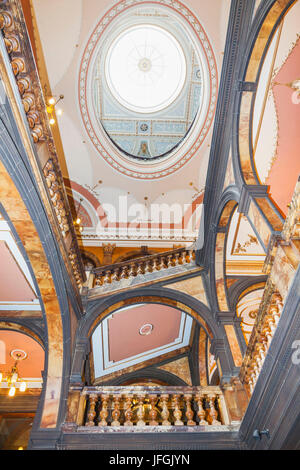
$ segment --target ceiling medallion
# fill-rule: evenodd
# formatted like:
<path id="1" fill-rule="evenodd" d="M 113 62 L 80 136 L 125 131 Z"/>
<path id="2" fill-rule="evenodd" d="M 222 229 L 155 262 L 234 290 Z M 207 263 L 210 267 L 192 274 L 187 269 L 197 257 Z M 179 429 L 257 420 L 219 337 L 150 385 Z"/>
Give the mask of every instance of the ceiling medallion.
<path id="1" fill-rule="evenodd" d="M 160 0 L 145 1 L 141 0 L 122 0 L 109 9 L 100 20 L 92 33 L 84 51 L 80 66 L 79 79 L 79 106 L 85 128 L 96 150 L 109 165 L 122 174 L 137 179 L 155 179 L 168 176 L 183 167 L 196 153 L 202 144 L 210 128 L 214 117 L 217 99 L 217 69 L 214 54 L 207 36 L 197 17 L 184 5 L 178 1 Z M 151 94 L 144 93 L 144 103 L 136 98 L 138 92 L 143 94 L 142 85 L 148 82 L 155 84 L 155 77 L 162 75 L 172 62 L 168 58 L 168 52 L 159 54 L 162 41 L 152 41 L 148 48 L 147 38 L 140 44 L 136 43 L 124 58 L 130 64 L 133 84 L 130 89 L 119 89 L 120 77 L 124 76 L 117 60 L 123 40 L 129 40 L 129 34 L 143 26 L 156 29 L 158 36 L 164 30 L 165 44 L 170 40 L 174 47 L 172 54 L 178 54 L 177 63 L 182 65 L 177 75 L 171 67 L 170 72 L 173 81 L 165 90 L 170 93 L 159 96 L 159 85 L 156 89 L 157 94 L 154 106 L 149 98 Z M 187 93 L 187 79 L 193 83 L 198 81 L 199 89 L 191 101 L 193 109 L 184 125 L 179 122 L 174 124 L 174 116 L 178 118 L 179 100 L 182 93 Z M 107 105 L 107 90 L 111 93 L 112 99 L 110 108 L 111 118 L 102 115 L 99 109 Z M 164 126 L 157 120 L 154 127 L 153 113 L 165 112 L 165 117 L 169 111 L 172 115 L 168 121 L 164 117 Z M 126 123 L 122 116 L 116 127 L 116 115 L 121 105 L 129 113 Z M 98 90 L 99 76 L 107 88 L 102 100 Z M 140 19 L 140 13 L 149 8 L 149 19 Z M 158 21 L 158 17 L 167 18 L 165 26 Z M 199 63 L 194 63 L 191 50 Z M 200 105 L 195 107 L 195 101 L 200 99 Z M 158 137 L 152 144 L 155 131 Z M 161 10 L 162 15 L 157 15 L 157 10 Z M 184 59 L 180 59 L 182 50 Z"/>
<path id="2" fill-rule="evenodd" d="M 149 335 L 152 333 L 153 329 L 154 328 L 152 324 L 148 323 L 146 324 L 144 324 L 139 330 L 139 334 L 144 336 Z"/>
<path id="3" fill-rule="evenodd" d="M 27 353 L 23 350 L 19 349 L 15 349 L 10 352 L 11 357 L 16 361 L 18 361 L 23 360 L 27 358 Z"/>

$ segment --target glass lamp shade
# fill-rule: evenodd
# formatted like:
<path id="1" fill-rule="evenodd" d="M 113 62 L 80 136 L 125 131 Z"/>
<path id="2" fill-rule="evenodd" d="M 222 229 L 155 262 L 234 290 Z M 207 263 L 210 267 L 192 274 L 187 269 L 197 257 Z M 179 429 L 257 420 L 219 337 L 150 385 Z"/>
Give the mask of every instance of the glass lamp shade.
<path id="1" fill-rule="evenodd" d="M 15 395 L 16 389 L 13 385 L 12 387 L 10 387 L 8 395 L 11 397 L 13 397 Z"/>

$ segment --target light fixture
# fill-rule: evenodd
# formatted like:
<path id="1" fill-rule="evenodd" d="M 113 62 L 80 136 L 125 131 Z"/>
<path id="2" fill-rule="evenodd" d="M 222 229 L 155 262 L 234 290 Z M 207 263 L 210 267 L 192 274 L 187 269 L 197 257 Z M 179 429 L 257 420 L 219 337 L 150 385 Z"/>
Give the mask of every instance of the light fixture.
<path id="1" fill-rule="evenodd" d="M 54 115 L 55 107 L 58 103 L 60 101 L 64 98 L 64 95 L 61 94 L 57 100 L 53 97 L 51 97 L 48 99 L 47 112 L 48 113 L 50 117 L 49 121 L 50 125 L 54 125 L 56 121 Z M 62 115 L 62 109 L 58 109 L 57 112 L 58 116 Z"/>
<path id="2" fill-rule="evenodd" d="M 22 392 L 26 391 L 27 385 L 25 381 L 20 379 L 18 368 L 17 366 L 18 362 L 27 358 L 27 354 L 24 350 L 15 349 L 10 352 L 11 357 L 15 360 L 15 362 L 10 371 L 6 376 L 3 376 L 3 373 L 0 372 L 0 382 L 6 382 L 9 389 L 8 396 L 12 397 L 15 395 L 17 387 Z"/>
<path id="3" fill-rule="evenodd" d="M 83 229 L 83 228 L 81 224 L 81 218 L 77 215 L 76 219 L 73 221 L 76 233 L 78 234 L 76 235 L 80 235 Z M 80 202 L 76 212 L 78 215 L 80 210 L 82 203 L 83 199 L 81 198 L 80 197 Z"/>
<path id="4" fill-rule="evenodd" d="M 148 323 L 147 323 L 143 325 L 142 325 L 139 330 L 139 334 L 143 336 L 150 335 L 152 332 L 153 328 L 154 328 L 152 324 Z"/>

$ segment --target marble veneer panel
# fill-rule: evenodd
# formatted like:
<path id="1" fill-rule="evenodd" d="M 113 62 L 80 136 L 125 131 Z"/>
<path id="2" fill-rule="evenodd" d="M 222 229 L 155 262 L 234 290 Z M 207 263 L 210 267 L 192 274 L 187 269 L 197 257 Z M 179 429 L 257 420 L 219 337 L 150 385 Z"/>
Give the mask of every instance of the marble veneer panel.
<path id="1" fill-rule="evenodd" d="M 48 361 L 46 390 L 44 406 L 41 421 L 41 427 L 48 428 L 54 428 L 56 424 L 60 402 L 61 387 L 62 381 L 63 355 L 63 337 L 62 322 L 60 313 L 60 309 L 52 276 L 44 250 L 43 246 L 32 220 L 23 201 L 12 180 L 8 174 L 2 162 L 0 162 L 0 199 L 14 226 L 22 242 L 34 272 L 44 305 L 47 323 L 48 339 Z"/>
<path id="2" fill-rule="evenodd" d="M 241 367 L 243 359 L 242 356 L 241 352 L 233 325 L 224 325 L 226 333 L 228 339 L 234 362 L 237 367 Z"/>
<path id="3" fill-rule="evenodd" d="M 248 216 L 251 221 L 263 244 L 265 250 L 266 252 L 272 235 L 271 229 L 260 212 L 254 201 L 251 201 L 248 212 Z"/>
<path id="4" fill-rule="evenodd" d="M 208 307 L 208 303 L 201 275 L 196 277 L 190 278 L 186 280 L 180 281 L 170 284 L 167 285 L 167 287 L 187 294 L 197 299 L 203 303 Z"/>
<path id="5" fill-rule="evenodd" d="M 217 233 L 216 241 L 215 264 L 215 268 L 216 288 L 219 307 L 220 311 L 228 311 L 228 307 L 225 288 L 224 277 L 224 257 L 225 243 L 225 239 L 226 233 Z"/>
<path id="6" fill-rule="evenodd" d="M 167 371 L 177 376 L 183 380 L 189 385 L 192 386 L 191 376 L 190 371 L 188 359 L 189 358 L 185 357 L 169 363 L 159 367 L 159 369 Z"/>

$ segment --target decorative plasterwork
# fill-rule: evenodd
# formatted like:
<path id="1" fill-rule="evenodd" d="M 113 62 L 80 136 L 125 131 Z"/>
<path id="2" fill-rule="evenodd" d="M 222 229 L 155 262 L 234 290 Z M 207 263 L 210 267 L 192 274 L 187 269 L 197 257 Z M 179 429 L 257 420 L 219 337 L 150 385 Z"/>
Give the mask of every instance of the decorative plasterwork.
<path id="1" fill-rule="evenodd" d="M 106 162 L 118 171 L 128 176 L 139 179 L 154 179 L 166 176 L 178 170 L 193 157 L 205 139 L 213 119 L 216 104 L 217 86 L 217 68 L 212 48 L 206 34 L 199 21 L 189 9 L 177 1 L 165 0 L 148 2 L 136 0 L 125 0 L 116 4 L 106 12 L 94 30 L 86 46 L 80 66 L 79 81 L 79 105 L 84 125 L 89 136 L 95 147 Z M 189 33 L 199 56 L 203 59 L 205 81 L 208 87 L 204 94 L 206 102 L 202 106 L 201 116 L 197 116 L 196 122 L 190 132 L 189 138 L 182 142 L 169 157 L 158 162 L 144 164 L 129 160 L 120 154 L 105 133 L 96 122 L 92 115 L 92 105 L 90 93 L 91 75 L 95 58 L 95 51 L 116 24 L 115 20 L 119 20 L 122 13 L 126 13 L 129 9 L 138 7 L 145 4 L 164 8 L 181 22 Z"/>
<path id="2" fill-rule="evenodd" d="M 241 328 L 247 345 L 249 342 L 250 337 L 257 315 L 258 311 L 261 301 L 263 293 L 263 289 L 259 289 L 244 296 L 238 303 L 236 309 L 238 318 L 241 318 Z"/>

